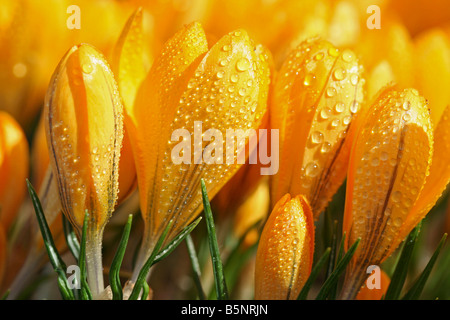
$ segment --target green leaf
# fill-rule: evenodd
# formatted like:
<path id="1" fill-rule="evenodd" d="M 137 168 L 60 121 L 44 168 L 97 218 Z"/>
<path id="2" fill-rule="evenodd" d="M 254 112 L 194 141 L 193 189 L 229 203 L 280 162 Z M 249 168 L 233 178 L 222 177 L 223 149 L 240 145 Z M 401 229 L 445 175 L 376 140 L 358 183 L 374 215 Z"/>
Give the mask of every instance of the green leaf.
<path id="1" fill-rule="evenodd" d="M 26 178 L 27 187 L 31 198 L 38 222 L 48 256 L 54 270 L 58 276 L 58 286 L 63 299 L 66 300 L 73 300 L 74 298 L 73 292 L 71 291 L 70 286 L 65 273 L 66 269 L 67 269 L 65 264 L 58 252 L 53 239 L 50 229 L 48 225 L 39 199 L 35 190 L 30 182 Z"/>
<path id="2" fill-rule="evenodd" d="M 351 260 L 359 244 L 361 239 L 359 237 L 355 242 L 350 248 L 344 256 L 338 263 L 332 274 L 330 276 L 325 282 L 321 288 L 315 300 L 323 300 L 327 298 L 331 290 L 332 290 L 339 279 L 340 275 L 344 272 L 348 264 Z"/>
<path id="3" fill-rule="evenodd" d="M 320 272 L 322 270 L 326 263 L 329 257 L 331 252 L 331 248 L 329 246 L 324 252 L 323 254 L 314 267 L 297 298 L 297 300 L 306 300 L 309 292 L 313 284 Z"/>
<path id="4" fill-rule="evenodd" d="M 402 248 L 400 257 L 396 266 L 388 288 L 385 296 L 385 300 L 398 300 L 405 282 L 412 254 L 420 232 L 421 224 L 420 222 L 411 232 L 408 236 Z"/>
<path id="5" fill-rule="evenodd" d="M 9 288 L 3 295 L 0 299 L 1 300 L 6 300 L 8 297 L 10 293 L 10 292 Z"/>
<path id="6" fill-rule="evenodd" d="M 435 263 L 444 244 L 448 234 L 444 234 L 435 251 L 428 263 L 421 274 L 416 280 L 412 286 L 402 299 L 403 300 L 417 300 L 422 292 L 426 282 L 432 270 Z"/>
<path id="7" fill-rule="evenodd" d="M 86 259 L 86 238 L 89 216 L 88 210 L 86 210 L 83 224 L 81 241 L 80 248 L 78 264 L 80 269 L 80 273 L 81 295 L 81 300 L 92 300 L 92 295 L 89 286 L 87 282 Z"/>
<path id="8" fill-rule="evenodd" d="M 112 290 L 113 300 L 123 300 L 123 293 L 121 284 L 120 279 L 120 270 L 125 253 L 129 238 L 130 234 L 133 216 L 134 215 L 130 214 L 126 223 L 119 245 L 112 262 L 109 275 L 110 286 Z"/>
<path id="9" fill-rule="evenodd" d="M 174 239 L 157 254 L 153 262 L 153 264 L 155 264 L 165 258 L 176 249 L 179 244 L 190 234 L 199 223 L 200 222 L 202 218 L 200 217 L 193 222 L 182 230 Z"/>
<path id="10" fill-rule="evenodd" d="M 186 237 L 186 242 L 189 255 L 193 271 L 193 276 L 195 285 L 197 289 L 199 298 L 201 300 L 205 300 L 206 298 L 201 282 L 201 273 L 200 266 L 193 241 L 193 240 L 190 234 Z"/>
<path id="11" fill-rule="evenodd" d="M 170 220 L 163 232 L 159 238 L 150 256 L 145 263 L 141 269 L 139 273 L 135 284 L 131 294 L 130 295 L 129 300 L 136 300 L 139 298 L 141 291 L 146 283 L 146 279 L 152 265 L 164 242 L 171 227 L 173 223 L 173 220 Z"/>
<path id="12" fill-rule="evenodd" d="M 218 245 L 214 222 L 209 200 L 204 180 L 201 178 L 201 184 L 203 201 L 204 211 L 206 219 L 206 223 L 208 235 L 209 245 L 213 268 L 217 300 L 221 300 L 228 299 L 228 293 L 225 278 L 223 266 L 221 259 L 219 250 Z"/>
<path id="13" fill-rule="evenodd" d="M 69 249 L 76 260 L 78 261 L 79 257 L 80 245 L 78 241 L 77 237 L 69 221 L 65 216 L 66 215 L 62 215 L 63 230 L 65 235 L 66 242 Z"/>

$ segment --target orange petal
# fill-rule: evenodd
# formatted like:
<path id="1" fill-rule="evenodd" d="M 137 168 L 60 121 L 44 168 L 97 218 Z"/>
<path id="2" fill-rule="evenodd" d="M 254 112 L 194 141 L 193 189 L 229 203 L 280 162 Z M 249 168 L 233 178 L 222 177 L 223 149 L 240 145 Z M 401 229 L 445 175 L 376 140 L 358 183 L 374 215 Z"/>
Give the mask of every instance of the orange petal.
<path id="1" fill-rule="evenodd" d="M 434 132 L 434 150 L 437 150 L 433 154 L 429 175 L 426 179 L 424 187 L 401 229 L 400 233 L 402 238 L 406 237 L 409 233 L 426 215 L 432 208 L 445 190 L 450 180 L 450 104 L 445 109 Z"/>
<path id="2" fill-rule="evenodd" d="M 380 279 L 379 288 L 376 287 L 370 288 L 365 284 L 361 289 L 357 295 L 355 300 L 381 300 L 384 295 L 385 295 L 390 283 L 390 279 L 388 275 L 382 270 L 380 270 Z"/>
<path id="3" fill-rule="evenodd" d="M 366 114 L 356 135 L 351 154 L 347 182 L 346 203 L 343 230 L 347 235 L 347 247 L 361 237 L 361 242 L 348 270 L 346 283 L 347 295 L 351 296 L 350 291 L 359 289 L 366 269 L 370 264 L 378 265 L 385 260 L 388 256 L 402 241 L 400 231 L 408 216 L 424 184 L 429 171 L 433 149 L 433 133 L 426 101 L 413 89 L 401 90 L 394 86 L 383 90 Z"/>
<path id="4" fill-rule="evenodd" d="M 450 92 L 448 89 L 450 82 L 450 41 L 446 34 L 441 29 L 432 29 L 417 37 L 415 41 L 416 87 L 428 100 L 430 104 L 432 121 L 435 126 L 436 126 L 447 105 L 450 104 Z"/>
<path id="5" fill-rule="evenodd" d="M 221 133 L 225 143 L 226 130 L 231 129 L 236 130 L 259 129 L 266 112 L 269 81 L 269 58 L 264 55 L 265 51 L 253 43 L 244 31 L 235 31 L 221 38 L 209 51 L 202 53 L 202 45 L 206 45 L 204 34 L 199 24 L 191 24 L 170 40 L 160 59 L 156 61 L 143 87 L 149 86 L 149 90 L 141 91 L 137 101 L 137 106 L 141 115 L 137 119 L 154 119 L 142 123 L 141 137 L 142 141 L 142 152 L 138 152 L 138 178 L 141 195 L 141 206 L 146 226 L 141 261 L 145 260 L 156 240 L 161 234 L 169 220 L 174 219 L 173 228 L 169 231 L 168 241 L 194 219 L 202 209 L 202 198 L 200 186 L 200 178 L 204 177 L 210 198 L 214 196 L 242 165 L 237 162 L 237 156 L 247 144 L 248 136 L 231 158 L 227 158 L 224 149 L 217 151 L 217 156 L 222 155 L 222 164 L 218 163 L 209 164 L 204 161 L 204 154 L 213 147 L 205 141 L 200 141 L 200 145 L 193 138 L 188 141 L 190 149 L 188 156 L 188 161 L 177 164 L 173 157 L 174 147 L 180 142 L 172 140 L 172 134 L 180 130 L 187 130 L 190 134 L 200 130 L 200 134 L 211 129 Z M 150 113 L 148 106 L 153 91 L 157 98 L 152 105 L 156 110 Z M 150 147 L 148 141 L 155 141 Z M 170 59 L 170 55 L 177 54 Z"/>
<path id="6" fill-rule="evenodd" d="M 28 143 L 21 127 L 13 117 L 4 111 L 0 111 L 0 175 L 1 179 L 0 184 L 0 220 L 7 231 L 16 217 L 26 191 L 25 179 L 28 177 L 29 156 Z"/>
<path id="7" fill-rule="evenodd" d="M 281 68 L 274 85 L 274 92 L 270 112 L 271 129 L 280 129 L 280 169 L 272 180 L 272 203 L 277 202 L 284 193 L 303 194 L 309 200 L 316 219 L 345 179 L 349 148 L 346 145 L 346 135 L 363 98 L 363 87 L 364 81 L 361 77 L 361 67 L 352 52 L 348 50 L 340 51 L 328 42 L 320 39 L 312 39 L 305 42 L 292 52 Z"/>
<path id="8" fill-rule="evenodd" d="M 284 299 L 296 299 L 299 293 L 310 274 L 313 260 L 314 248 L 314 227 L 312 211 L 303 195 L 292 198 L 287 194 L 278 201 L 268 219 L 261 235 L 258 247 L 255 264 L 255 299 L 277 300 Z"/>

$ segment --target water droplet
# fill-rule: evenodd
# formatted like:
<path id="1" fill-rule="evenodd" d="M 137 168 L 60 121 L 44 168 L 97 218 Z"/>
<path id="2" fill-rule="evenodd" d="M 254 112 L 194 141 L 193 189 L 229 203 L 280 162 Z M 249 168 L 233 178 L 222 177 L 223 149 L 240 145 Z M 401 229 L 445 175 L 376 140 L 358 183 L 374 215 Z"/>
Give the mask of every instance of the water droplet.
<path id="1" fill-rule="evenodd" d="M 404 102 L 402 106 L 403 110 L 408 111 L 410 109 L 410 105 L 411 105 L 410 101 L 405 101 L 407 102 Z"/>
<path id="2" fill-rule="evenodd" d="M 320 115 L 322 119 L 328 119 L 330 115 L 331 111 L 329 110 L 331 109 L 325 108 L 321 110 Z"/>
<path id="3" fill-rule="evenodd" d="M 336 103 L 335 107 L 335 111 L 338 113 L 340 113 L 344 111 L 345 110 L 345 106 L 344 103 L 340 102 L 339 102 L 337 103 Z"/>
<path id="4" fill-rule="evenodd" d="M 237 83 L 239 79 L 238 75 L 237 74 L 233 74 L 232 76 L 231 74 L 230 81 L 233 83 Z"/>
<path id="5" fill-rule="evenodd" d="M 222 48 L 223 51 L 227 52 L 231 50 L 231 46 L 229 45 L 224 45 Z"/>
<path id="6" fill-rule="evenodd" d="M 241 72 L 245 71 L 250 67 L 250 63 L 248 59 L 246 58 L 242 58 L 238 60 L 236 64 L 236 69 Z"/>
<path id="7" fill-rule="evenodd" d="M 331 56 L 336 57 L 339 55 L 339 49 L 335 48 L 336 47 L 332 47 L 330 48 L 329 48 L 328 52 Z"/>
<path id="8" fill-rule="evenodd" d="M 324 57 L 324 53 L 321 52 L 315 55 L 315 59 L 318 60 L 318 61 L 323 59 Z"/>
<path id="9" fill-rule="evenodd" d="M 317 163 L 313 162 L 311 162 L 306 166 L 305 171 L 306 175 L 310 177 L 316 177 L 319 173 L 319 167 Z"/>
<path id="10" fill-rule="evenodd" d="M 226 59 L 222 59 L 219 63 L 219 65 L 223 67 L 227 65 L 228 61 Z"/>
<path id="11" fill-rule="evenodd" d="M 404 121 L 407 122 L 411 120 L 411 118 L 410 114 L 406 113 L 405 113 L 402 118 L 403 118 Z"/>
<path id="12" fill-rule="evenodd" d="M 399 202 L 401 198 L 402 194 L 400 191 L 395 191 L 394 193 L 393 191 L 391 198 L 393 202 Z"/>
<path id="13" fill-rule="evenodd" d="M 355 74 L 353 74 L 352 76 L 351 74 L 350 80 L 352 84 L 352 85 L 356 86 L 358 84 L 359 80 L 359 76 Z"/>
<path id="14" fill-rule="evenodd" d="M 85 74 L 89 74 L 93 71 L 93 67 L 91 63 L 84 63 L 82 66 L 82 70 Z"/>
<path id="15" fill-rule="evenodd" d="M 336 89 L 333 87 L 329 87 L 328 89 L 327 87 L 326 93 L 327 97 L 333 97 L 336 93 Z"/>
<path id="16" fill-rule="evenodd" d="M 333 76 L 335 80 L 340 81 L 344 79 L 345 79 L 346 73 L 345 75 L 345 70 L 340 68 L 338 68 L 333 72 Z"/>
<path id="17" fill-rule="evenodd" d="M 216 73 L 216 77 L 220 79 L 222 79 L 224 75 L 224 72 L 222 71 L 220 71 Z"/>
<path id="18" fill-rule="evenodd" d="M 333 121 L 332 119 L 331 125 L 332 127 L 336 127 L 340 124 L 340 120 L 338 119 L 334 119 Z"/>
<path id="19" fill-rule="evenodd" d="M 331 144 L 328 142 L 324 142 L 321 147 L 321 152 L 324 153 L 328 153 L 331 149 Z"/>
<path id="20" fill-rule="evenodd" d="M 343 52 L 342 57 L 342 59 L 347 62 L 352 62 L 354 58 L 354 53 L 347 49 Z"/>
<path id="21" fill-rule="evenodd" d="M 359 103 L 357 101 L 353 101 L 353 104 L 352 102 L 350 106 L 350 110 L 352 113 L 356 113 L 359 109 Z"/>
<path id="22" fill-rule="evenodd" d="M 311 134 L 311 140 L 314 144 L 318 144 L 323 142 L 323 133 L 319 131 L 316 131 Z"/>

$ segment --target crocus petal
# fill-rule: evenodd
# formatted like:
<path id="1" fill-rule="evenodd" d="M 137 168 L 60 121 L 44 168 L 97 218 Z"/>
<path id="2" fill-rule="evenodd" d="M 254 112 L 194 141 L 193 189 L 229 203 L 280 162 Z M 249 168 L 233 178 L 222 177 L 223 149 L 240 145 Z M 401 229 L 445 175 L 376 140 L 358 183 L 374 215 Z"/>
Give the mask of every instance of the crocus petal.
<path id="1" fill-rule="evenodd" d="M 296 299 L 311 271 L 314 249 L 314 226 L 311 208 L 303 196 L 292 198 L 287 194 L 278 201 L 268 219 L 261 235 L 258 247 L 255 264 L 255 299 L 268 299 L 272 300 L 287 299 Z"/>
<path id="2" fill-rule="evenodd" d="M 388 275 L 382 270 L 380 270 L 380 278 L 375 281 L 379 281 L 379 288 L 377 288 L 373 283 L 371 284 L 375 286 L 373 287 L 369 287 L 365 284 L 361 289 L 357 295 L 355 300 L 381 300 L 384 295 L 385 295 L 390 283 L 390 279 Z"/>
<path id="3" fill-rule="evenodd" d="M 450 91 L 448 88 L 450 81 L 450 41 L 446 34 L 441 29 L 432 29 L 418 36 L 415 41 L 416 73 L 415 77 L 417 89 L 427 98 L 430 103 L 432 122 L 436 126 L 444 110 L 450 102 Z"/>
<path id="4" fill-rule="evenodd" d="M 26 191 L 26 187 L 23 183 L 28 176 L 29 156 L 28 144 L 24 133 L 21 127 L 13 117 L 6 112 L 0 111 L 0 175 L 1 179 L 0 184 L 0 220 L 7 231 L 16 217 L 20 206 Z"/>
<path id="5" fill-rule="evenodd" d="M 197 131 L 199 122 L 203 122 L 200 134 L 210 129 L 216 130 L 225 136 L 227 129 L 259 129 L 266 111 L 269 80 L 268 58 L 265 51 L 259 46 L 255 46 L 244 31 L 235 31 L 223 37 L 208 51 L 206 39 L 202 27 L 197 23 L 193 23 L 174 36 L 167 44 L 161 56 L 157 59 L 139 92 L 135 109 L 137 116 L 139 132 L 134 149 L 137 161 L 139 189 L 141 196 L 141 207 L 146 225 L 140 261 L 144 260 L 161 234 L 169 220 L 173 219 L 174 223 L 168 235 L 168 241 L 180 231 L 198 215 L 202 209 L 202 199 L 199 179 L 204 175 L 209 195 L 212 198 L 240 167 L 236 160 L 239 153 L 248 141 L 248 137 L 231 159 L 225 159 L 222 152 L 222 164 L 208 164 L 201 158 L 209 144 L 205 142 L 188 141 L 192 151 L 187 162 L 176 164 L 171 156 L 177 141 L 173 141 L 172 134 L 178 130 Z M 151 145 L 146 141 L 155 141 Z M 149 108 L 155 110 L 149 113 Z"/>
<path id="6" fill-rule="evenodd" d="M 320 39 L 312 39 L 305 42 L 292 52 L 286 60 L 277 76 L 274 86 L 274 93 L 270 111 L 271 129 L 280 129 L 280 169 L 272 180 L 272 203 L 277 202 L 284 193 L 303 194 L 309 200 L 316 219 L 345 179 L 349 148 L 346 145 L 346 134 L 363 98 L 363 86 L 364 80 L 360 78 L 362 70 L 354 54 L 349 50 L 340 51 L 328 42 Z"/>
<path id="7" fill-rule="evenodd" d="M 105 59 L 96 49 L 89 45 L 79 45 L 71 48 L 63 58 L 53 76 L 46 98 L 45 111 L 47 140 L 53 171 L 58 181 L 59 190 L 63 211 L 75 227 L 80 231 L 84 221 L 85 209 L 89 212 L 96 228 L 101 230 L 112 213 L 116 202 L 118 187 L 118 166 L 123 135 L 122 114 L 122 105 L 114 78 Z"/>
<path id="8" fill-rule="evenodd" d="M 394 86 L 382 91 L 362 120 L 361 125 L 356 135 L 351 153 L 347 182 L 346 202 L 343 229 L 347 235 L 346 239 L 347 247 L 361 237 L 361 242 L 348 269 L 343 297 L 349 298 L 361 286 L 367 267 L 372 264 L 377 265 L 384 261 L 388 256 L 403 240 L 399 233 L 422 189 L 429 171 L 433 149 L 433 133 L 426 101 L 413 89 L 401 90 Z"/>
<path id="9" fill-rule="evenodd" d="M 434 132 L 434 150 L 437 150 L 433 154 L 429 175 L 426 179 L 425 184 L 417 200 L 402 227 L 400 231 L 400 237 L 404 238 L 426 215 L 436 203 L 441 196 L 450 181 L 450 104 L 445 109 Z"/>

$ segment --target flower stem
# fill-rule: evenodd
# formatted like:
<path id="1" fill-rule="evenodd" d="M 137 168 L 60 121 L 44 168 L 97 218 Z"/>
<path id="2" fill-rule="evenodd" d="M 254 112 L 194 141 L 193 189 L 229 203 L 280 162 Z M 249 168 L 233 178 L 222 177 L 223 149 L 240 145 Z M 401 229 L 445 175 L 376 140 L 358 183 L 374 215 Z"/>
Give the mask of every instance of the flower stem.
<path id="1" fill-rule="evenodd" d="M 103 230 L 97 230 L 93 227 L 89 227 L 87 232 L 86 251 L 87 276 L 87 280 L 94 299 L 104 290 L 103 268 L 102 259 L 102 242 Z"/>

